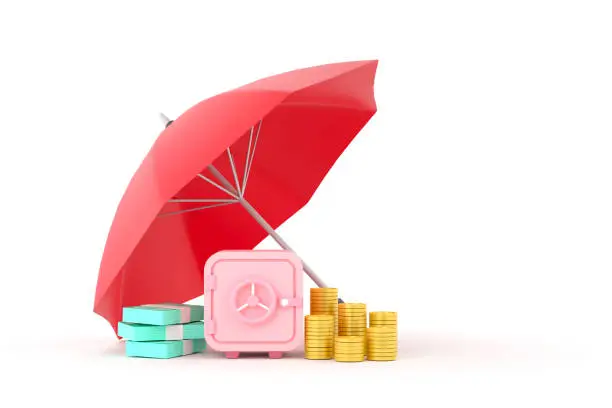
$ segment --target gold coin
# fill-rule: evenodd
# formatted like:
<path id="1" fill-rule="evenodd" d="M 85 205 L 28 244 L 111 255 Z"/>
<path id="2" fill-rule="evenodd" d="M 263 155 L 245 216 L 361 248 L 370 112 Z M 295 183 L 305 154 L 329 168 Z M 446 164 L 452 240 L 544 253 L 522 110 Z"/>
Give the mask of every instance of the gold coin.
<path id="1" fill-rule="evenodd" d="M 367 330 L 368 335 L 370 335 L 374 337 L 395 336 L 397 336 L 397 330 L 391 329 L 388 331 L 384 332 L 378 331 L 380 332 L 371 331 L 372 327 L 368 327 Z"/>
<path id="2" fill-rule="evenodd" d="M 331 321 L 331 320 L 330 316 L 324 315 L 308 315 L 304 317 L 307 322 L 327 322 Z"/>
<path id="3" fill-rule="evenodd" d="M 370 327 L 384 327 L 397 328 L 397 324 L 395 323 L 390 323 L 371 321 L 370 319 Z"/>
<path id="4" fill-rule="evenodd" d="M 397 342 L 376 343 L 374 342 L 367 342 L 368 347 L 371 348 L 397 348 L 398 344 Z"/>
<path id="5" fill-rule="evenodd" d="M 363 346 L 359 347 L 347 348 L 342 348 L 338 347 L 334 348 L 334 352 L 337 354 L 362 354 L 362 356 L 365 352 L 365 350 Z"/>
<path id="6" fill-rule="evenodd" d="M 336 348 L 357 348 L 362 347 L 366 344 L 362 342 L 345 343 L 337 342 L 334 343 Z"/>
<path id="7" fill-rule="evenodd" d="M 335 348 L 336 351 L 340 352 L 344 351 L 349 352 L 353 352 L 357 351 L 362 350 L 364 349 L 364 345 L 355 342 L 353 346 L 349 346 L 336 344 L 334 348 Z"/>
<path id="8" fill-rule="evenodd" d="M 334 357 L 334 360 L 338 362 L 362 362 L 365 360 L 365 356 L 357 357 L 345 357 L 337 356 L 339 357 Z"/>
<path id="9" fill-rule="evenodd" d="M 370 316 L 381 318 L 392 318 L 397 319 L 397 312 L 383 311 L 370 311 Z"/>
<path id="10" fill-rule="evenodd" d="M 363 337 L 355 336 L 338 336 L 340 337 L 336 337 L 336 341 L 341 342 L 362 342 L 364 341 Z"/>
<path id="11" fill-rule="evenodd" d="M 373 334 L 369 332 L 368 331 L 366 337 L 373 340 L 374 341 L 382 341 L 397 340 L 397 334 Z"/>
<path id="12" fill-rule="evenodd" d="M 375 357 L 384 356 L 396 356 L 398 352 L 396 351 L 398 350 L 382 350 L 384 351 L 378 350 L 369 350 L 368 348 L 368 352 L 367 354 Z"/>
<path id="13" fill-rule="evenodd" d="M 332 339 L 325 340 L 307 339 L 306 338 L 305 344 L 306 346 L 311 347 L 333 347 L 335 343 Z"/>
<path id="14" fill-rule="evenodd" d="M 388 350 L 397 351 L 397 345 L 393 345 L 385 346 L 368 344 L 368 349 L 373 350 Z"/>
<path id="15" fill-rule="evenodd" d="M 397 343 L 397 338 L 395 337 L 381 337 L 365 336 L 368 338 L 365 340 L 369 343 L 381 344 L 392 343 Z"/>
<path id="16" fill-rule="evenodd" d="M 337 291 L 319 292 L 315 292 L 311 291 L 310 294 L 310 296 L 311 298 L 316 297 L 321 297 L 326 298 L 333 297 L 337 299 L 338 297 L 338 293 Z"/>
<path id="17" fill-rule="evenodd" d="M 333 355 L 332 353 L 324 354 L 311 354 L 305 353 L 304 355 L 306 359 L 317 360 L 328 360 L 333 359 Z"/>
<path id="18" fill-rule="evenodd" d="M 334 341 L 334 337 L 333 335 L 330 335 L 326 336 L 305 336 L 306 341 L 313 342 L 321 343 L 322 342 L 332 342 Z"/>
<path id="19" fill-rule="evenodd" d="M 337 343 L 333 349 L 337 351 L 335 352 L 344 353 L 342 352 L 348 353 L 363 352 L 364 348 L 364 344 L 357 344 L 354 346 L 349 347 L 337 345 Z"/>
<path id="20" fill-rule="evenodd" d="M 366 342 L 369 343 L 385 344 L 388 343 L 397 343 L 397 340 L 398 341 L 396 336 L 390 337 L 385 337 L 379 336 L 379 337 L 367 335 L 366 338 Z"/>
<path id="21" fill-rule="evenodd" d="M 334 354 L 335 357 L 354 357 L 352 358 L 359 357 L 364 357 L 364 355 L 363 351 L 355 351 L 351 352 L 341 351 L 335 351 Z"/>
<path id="22" fill-rule="evenodd" d="M 368 330 L 368 334 L 375 335 L 386 335 L 395 334 L 398 332 L 392 328 L 386 327 L 369 327 Z"/>
<path id="23" fill-rule="evenodd" d="M 390 361 L 396 361 L 397 357 L 382 357 L 378 358 L 368 357 L 367 359 L 370 361 L 377 361 L 381 362 Z"/>

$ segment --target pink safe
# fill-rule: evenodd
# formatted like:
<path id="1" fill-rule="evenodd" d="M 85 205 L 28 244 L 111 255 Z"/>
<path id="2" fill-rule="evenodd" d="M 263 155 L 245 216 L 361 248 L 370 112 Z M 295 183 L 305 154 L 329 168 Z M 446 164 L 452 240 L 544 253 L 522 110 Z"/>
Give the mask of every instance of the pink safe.
<path id="1" fill-rule="evenodd" d="M 243 251 L 222 251 L 211 256 L 205 264 L 204 273 L 204 294 L 205 308 L 204 325 L 206 343 L 214 350 L 224 352 L 227 358 L 237 358 L 241 352 L 267 352 L 270 358 L 281 358 L 284 352 L 294 350 L 303 343 L 303 274 L 302 263 L 293 252 L 276 250 L 245 250 Z"/>

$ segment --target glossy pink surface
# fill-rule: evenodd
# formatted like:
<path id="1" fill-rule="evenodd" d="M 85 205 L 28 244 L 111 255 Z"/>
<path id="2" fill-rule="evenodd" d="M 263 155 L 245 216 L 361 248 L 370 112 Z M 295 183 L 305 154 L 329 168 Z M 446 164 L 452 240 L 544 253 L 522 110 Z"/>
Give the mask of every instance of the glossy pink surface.
<path id="1" fill-rule="evenodd" d="M 303 341 L 303 270 L 299 258 L 290 251 L 261 251 L 222 251 L 214 255 L 206 262 L 204 273 L 206 281 L 210 283 L 205 289 L 205 336 L 208 346 L 213 350 L 230 353 L 241 352 L 286 352 L 299 347 Z"/>

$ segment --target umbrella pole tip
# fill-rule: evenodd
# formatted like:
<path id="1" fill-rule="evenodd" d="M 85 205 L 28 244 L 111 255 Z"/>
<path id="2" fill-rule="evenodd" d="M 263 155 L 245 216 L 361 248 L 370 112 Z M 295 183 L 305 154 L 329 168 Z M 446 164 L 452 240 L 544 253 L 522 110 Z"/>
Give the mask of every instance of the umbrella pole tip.
<path id="1" fill-rule="evenodd" d="M 159 115 L 160 118 L 166 128 L 171 124 L 172 124 L 173 121 L 169 119 L 166 115 L 160 112 Z"/>

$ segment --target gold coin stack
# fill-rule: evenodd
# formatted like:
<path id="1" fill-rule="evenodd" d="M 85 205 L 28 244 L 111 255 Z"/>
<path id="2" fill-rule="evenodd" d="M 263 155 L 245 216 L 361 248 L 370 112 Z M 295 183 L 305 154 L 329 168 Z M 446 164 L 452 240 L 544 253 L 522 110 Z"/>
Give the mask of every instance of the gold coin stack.
<path id="1" fill-rule="evenodd" d="M 386 327 L 390 328 L 394 330 L 397 337 L 397 312 L 378 311 L 374 311 L 369 313 L 369 327 Z"/>
<path id="2" fill-rule="evenodd" d="M 315 360 L 324 360 L 333 358 L 334 335 L 334 318 L 330 315 L 307 315 L 305 318 L 305 337 L 304 346 L 306 359 Z"/>
<path id="3" fill-rule="evenodd" d="M 364 352 L 365 336 L 337 336 L 335 340 L 334 360 L 338 362 L 359 362 L 364 361 L 365 357 Z"/>
<path id="4" fill-rule="evenodd" d="M 310 311 L 311 315 L 331 315 L 334 319 L 334 335 L 338 334 L 338 288 L 310 288 Z"/>
<path id="5" fill-rule="evenodd" d="M 364 338 L 364 355 L 366 352 L 367 343 L 365 339 L 367 324 L 367 320 L 366 305 L 363 303 L 342 303 L 337 306 L 339 310 L 338 315 L 339 322 L 338 325 L 338 334 L 341 336 L 360 336 Z"/>
<path id="6" fill-rule="evenodd" d="M 394 361 L 397 357 L 397 331 L 388 327 L 369 327 L 367 330 L 367 343 L 368 351 L 367 358 L 371 361 Z"/>

